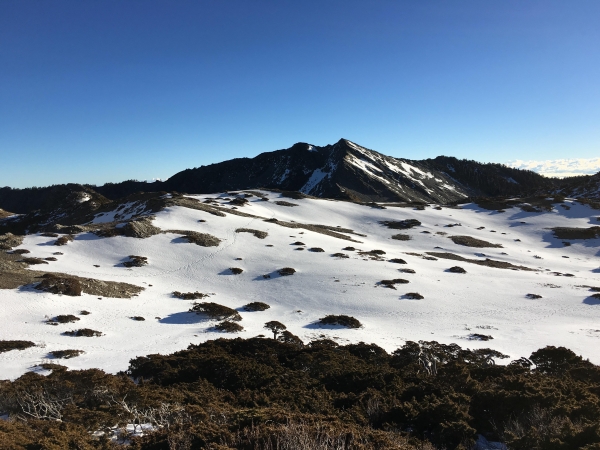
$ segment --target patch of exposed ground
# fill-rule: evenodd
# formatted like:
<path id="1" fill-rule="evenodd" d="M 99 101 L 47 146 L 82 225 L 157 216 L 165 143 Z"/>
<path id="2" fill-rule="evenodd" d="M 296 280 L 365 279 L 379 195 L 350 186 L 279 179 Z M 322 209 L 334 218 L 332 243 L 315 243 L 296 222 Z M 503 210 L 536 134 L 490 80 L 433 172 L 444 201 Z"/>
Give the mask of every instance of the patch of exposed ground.
<path id="1" fill-rule="evenodd" d="M 502 244 L 494 244 L 480 239 L 474 238 L 470 236 L 451 236 L 449 237 L 455 244 L 469 247 L 482 248 L 503 248 Z"/>
<path id="2" fill-rule="evenodd" d="M 594 226 L 587 228 L 581 228 L 559 227 L 551 228 L 556 238 L 561 239 L 592 239 L 600 237 L 600 226 Z"/>
<path id="3" fill-rule="evenodd" d="M 288 228 L 299 228 L 341 239 L 353 242 L 361 243 L 363 242 L 355 240 L 341 233 L 348 233 L 360 236 L 365 236 L 354 232 L 354 231 L 349 229 L 324 225 L 305 224 L 294 222 L 286 222 L 273 218 L 271 219 L 264 219 L 265 222 L 273 223 Z"/>
<path id="4" fill-rule="evenodd" d="M 11 216 L 15 214 L 4 210 L 0 208 L 0 219 L 3 219 Z"/>
<path id="5" fill-rule="evenodd" d="M 65 274 L 57 273 L 49 273 L 27 269 L 28 264 L 24 262 L 19 262 L 20 254 L 13 255 L 0 251 L 0 289 L 15 289 L 21 286 L 38 283 L 50 278 L 59 278 L 72 280 L 76 280 L 79 284 L 83 293 L 96 296 L 119 298 L 130 298 L 143 290 L 143 287 L 121 282 L 105 281 L 89 278 L 83 278 Z"/>
<path id="6" fill-rule="evenodd" d="M 0 236 L 0 250 L 9 250 L 22 244 L 24 237 L 25 236 L 15 235 L 11 233 L 7 233 Z"/>
<path id="7" fill-rule="evenodd" d="M 169 233 L 178 234 L 189 242 L 200 246 L 207 247 L 211 247 L 220 245 L 221 240 L 216 237 L 206 233 L 202 233 L 194 231 L 186 230 L 167 230 L 163 233 Z"/>
<path id="8" fill-rule="evenodd" d="M 381 221 L 380 224 L 384 225 L 391 229 L 409 229 L 421 225 L 421 221 L 414 219 L 407 219 L 400 221 Z"/>
<path id="9" fill-rule="evenodd" d="M 524 266 L 514 265 L 510 263 L 501 261 L 493 260 L 486 258 L 485 260 L 471 259 L 465 258 L 459 255 L 454 254 L 450 253 L 432 252 L 426 252 L 427 254 L 437 258 L 466 262 L 483 266 L 505 269 L 517 270 L 532 271 L 538 271 L 535 269 L 529 268 Z"/>
<path id="10" fill-rule="evenodd" d="M 237 233 L 242 233 L 240 232 L 250 233 L 254 235 L 256 237 L 260 239 L 264 239 L 268 236 L 268 232 L 253 229 L 245 228 L 239 228 L 234 231 Z"/>

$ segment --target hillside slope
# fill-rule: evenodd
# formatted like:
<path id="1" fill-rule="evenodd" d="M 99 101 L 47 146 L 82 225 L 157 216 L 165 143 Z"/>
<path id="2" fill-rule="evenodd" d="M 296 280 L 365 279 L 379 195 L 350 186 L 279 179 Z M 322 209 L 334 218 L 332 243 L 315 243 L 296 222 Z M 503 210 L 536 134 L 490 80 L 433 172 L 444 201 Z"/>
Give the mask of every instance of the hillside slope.
<path id="1" fill-rule="evenodd" d="M 80 356 L 60 362 L 72 368 L 99 367 L 112 372 L 126 369 L 129 359 L 151 353 L 169 353 L 206 340 L 221 337 L 269 335 L 263 324 L 274 319 L 305 341 L 325 336 L 341 343 L 371 341 L 391 352 L 408 340 L 434 340 L 474 348 L 489 347 L 517 358 L 547 345 L 565 346 L 596 363 L 600 362 L 598 324 L 598 261 L 600 241 L 598 211 L 572 200 L 552 204 L 544 210 L 521 204 L 508 204 L 502 213 L 470 204 L 459 207 L 372 207 L 355 203 L 309 198 L 291 199 L 272 192 L 260 192 L 177 197 L 161 196 L 170 203 L 154 210 L 135 205 L 98 213 L 85 228 L 72 228 L 73 240 L 61 246 L 54 245 L 61 235 L 33 234 L 24 237 L 22 245 L 12 244 L 14 250 L 31 253 L 10 255 L 13 259 L 38 258 L 45 262 L 30 266 L 37 270 L 108 282 L 124 282 L 144 288 L 136 297 L 122 298 L 85 294 L 73 297 L 34 289 L 35 284 L 1 291 L 0 340 L 28 340 L 38 345 L 21 351 L 0 352 L 0 378 L 14 378 L 51 357 L 50 351 L 74 349 L 85 351 Z M 214 302 L 237 310 L 244 330 L 236 334 L 216 331 L 218 321 L 189 311 L 195 301 L 176 297 L 173 292 L 207 294 L 195 302 Z M 319 319 L 331 314 L 353 316 L 363 325 L 357 329 L 319 324 Z M 87 328 L 101 332 L 101 337 L 71 337 L 63 332 Z M 48 325 L 58 315 L 75 315 L 79 320 L 69 324 Z M 251 302 L 266 302 L 270 309 L 248 313 L 243 307 Z M 294 268 L 293 276 L 281 276 L 279 269 Z"/>

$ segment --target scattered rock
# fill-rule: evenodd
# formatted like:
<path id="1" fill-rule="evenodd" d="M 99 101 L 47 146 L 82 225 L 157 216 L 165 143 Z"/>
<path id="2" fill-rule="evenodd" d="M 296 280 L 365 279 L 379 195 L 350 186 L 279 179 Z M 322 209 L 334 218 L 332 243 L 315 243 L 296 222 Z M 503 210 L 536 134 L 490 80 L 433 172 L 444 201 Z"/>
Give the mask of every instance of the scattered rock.
<path id="1" fill-rule="evenodd" d="M 459 266 L 454 266 L 448 269 L 447 268 L 447 272 L 463 274 L 466 274 L 467 272 L 465 269 Z"/>

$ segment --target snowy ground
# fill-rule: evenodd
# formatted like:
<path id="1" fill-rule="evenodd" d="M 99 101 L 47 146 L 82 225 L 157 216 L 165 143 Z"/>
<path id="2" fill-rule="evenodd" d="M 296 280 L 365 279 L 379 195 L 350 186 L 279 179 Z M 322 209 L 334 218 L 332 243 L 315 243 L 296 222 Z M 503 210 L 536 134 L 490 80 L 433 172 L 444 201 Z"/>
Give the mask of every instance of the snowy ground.
<path id="1" fill-rule="evenodd" d="M 227 214 L 225 218 L 182 207 L 172 207 L 157 213 L 153 224 L 162 229 L 192 230 L 209 233 L 224 240 L 218 247 L 202 247 L 186 242 L 174 234 L 161 234 L 145 239 L 121 237 L 99 238 L 92 234 L 78 234 L 73 242 L 59 248 L 52 245 L 55 239 L 31 234 L 20 248 L 31 250 L 30 256 L 47 257 L 58 249 L 65 254 L 41 269 L 106 280 L 124 281 L 147 288 L 133 299 L 98 298 L 88 295 L 69 297 L 36 291 L 30 287 L 0 291 L 0 339 L 32 340 L 38 346 L 0 354 L 0 379 L 15 378 L 46 360 L 51 350 L 80 349 L 86 352 L 77 358 L 54 361 L 74 369 L 97 367 L 113 373 L 127 368 L 130 358 L 155 353 L 169 353 L 186 348 L 189 344 L 222 337 L 270 335 L 262 326 L 269 320 L 279 320 L 306 342 L 323 335 L 341 342 L 373 342 L 392 352 L 407 340 L 434 340 L 474 348 L 490 347 L 517 359 L 547 345 L 565 346 L 600 365 L 600 303 L 584 286 L 600 286 L 600 239 L 575 241 L 566 248 L 547 228 L 559 226 L 582 227 L 597 225 L 598 212 L 572 201 L 565 202 L 570 209 L 559 207 L 548 213 L 528 213 L 514 207 L 503 213 L 485 210 L 471 204 L 458 209 L 373 208 L 350 203 L 315 199 L 281 199 L 300 205 L 292 208 L 275 204 L 278 194 L 264 193 L 271 201 L 262 201 L 254 197 L 240 211 L 268 218 L 349 228 L 368 237 L 347 234 L 362 243 L 355 243 L 301 229 L 292 229 L 258 219 Z M 234 335 L 212 331 L 213 322 L 187 312 L 193 302 L 172 297 L 172 291 L 214 293 L 208 300 L 240 310 L 244 331 Z M 494 259 L 538 270 L 532 272 L 500 269 L 444 259 L 428 260 L 405 253 L 429 251 L 454 253 L 470 259 Z M 360 329 L 321 328 L 314 323 L 326 314 L 346 314 L 358 318 L 364 326 Z M 466 235 L 503 245 L 503 248 L 472 248 L 453 244 L 450 235 Z M 79 314 L 83 309 L 91 312 L 76 323 L 51 326 L 43 322 L 59 314 Z M 423 225 L 409 230 L 392 230 L 378 223 L 382 220 L 401 220 L 415 218 Z M 384 249 L 384 261 L 372 260 L 342 249 L 350 245 L 364 251 Z M 105 333 L 102 337 L 67 337 L 62 331 L 88 327 Z M 148 266 L 128 269 L 120 265 L 130 254 L 148 257 Z M 243 312 L 240 307 L 252 301 L 264 301 L 272 307 L 264 312 Z M 411 283 L 396 285 L 396 291 L 377 284 L 382 279 L 407 278 Z M 234 232 L 243 227 L 269 232 L 265 240 L 248 233 Z M 326 250 L 321 253 L 296 250 L 295 241 Z M 279 277 L 275 270 L 288 266 L 298 270 L 293 276 Z M 472 332 L 492 336 L 493 340 L 482 342 L 467 339 Z M 468 270 L 466 274 L 448 273 L 446 269 L 458 265 Z M 390 239 L 397 232 L 411 235 L 409 242 Z M 408 291 L 423 294 L 422 301 L 403 298 Z M 331 257 L 337 251 L 349 254 L 348 260 Z M 245 269 L 241 275 L 230 274 L 230 266 Z M 407 265 L 391 264 L 390 258 L 403 258 Z M 400 268 L 414 269 L 416 273 L 399 273 Z M 528 293 L 542 295 L 540 299 L 525 298 Z M 550 272 L 571 273 L 574 277 L 558 276 Z M 143 316 L 146 321 L 133 321 L 131 316 Z"/>

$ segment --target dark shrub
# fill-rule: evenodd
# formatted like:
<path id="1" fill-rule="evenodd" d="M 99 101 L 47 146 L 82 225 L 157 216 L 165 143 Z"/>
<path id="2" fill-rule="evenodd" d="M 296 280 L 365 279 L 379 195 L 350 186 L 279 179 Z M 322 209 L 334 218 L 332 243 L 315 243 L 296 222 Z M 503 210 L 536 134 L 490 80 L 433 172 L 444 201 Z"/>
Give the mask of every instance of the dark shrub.
<path id="1" fill-rule="evenodd" d="M 43 259 L 46 261 L 57 261 L 57 258 L 55 257 L 47 257 Z"/>
<path id="2" fill-rule="evenodd" d="M 30 251 L 26 249 L 16 249 L 9 253 L 16 254 L 26 254 L 30 253 Z"/>
<path id="3" fill-rule="evenodd" d="M 241 197 L 237 197 L 230 201 L 229 204 L 237 206 L 244 206 L 249 201 L 246 199 Z"/>
<path id="4" fill-rule="evenodd" d="M 318 324 L 323 325 L 337 325 L 349 328 L 360 328 L 362 325 L 357 319 L 351 316 L 343 315 L 328 315 L 319 319 Z"/>
<path id="5" fill-rule="evenodd" d="M 51 237 L 55 238 L 59 236 L 57 233 L 49 232 L 44 232 L 40 234 L 40 236 L 47 237 Z"/>
<path id="6" fill-rule="evenodd" d="M 469 341 L 470 340 L 475 340 L 484 341 L 488 341 L 493 339 L 493 337 L 489 335 L 485 335 L 476 333 L 473 333 L 468 336 Z"/>
<path id="7" fill-rule="evenodd" d="M 415 292 L 409 292 L 411 293 L 406 293 L 403 297 L 407 299 L 415 299 L 417 300 L 424 299 L 424 296 L 419 293 Z"/>
<path id="8" fill-rule="evenodd" d="M 384 225 L 392 229 L 409 229 L 421 225 L 421 222 L 415 219 L 407 219 L 400 221 L 381 221 L 380 224 Z"/>
<path id="9" fill-rule="evenodd" d="M 253 302 L 246 304 L 243 308 L 244 310 L 249 312 L 264 311 L 270 308 L 270 305 L 267 304 L 262 302 Z"/>
<path id="10" fill-rule="evenodd" d="M 30 265 L 47 264 L 48 264 L 48 262 L 40 258 L 34 257 L 25 257 L 20 260 L 22 262 L 24 262 Z"/>
<path id="11" fill-rule="evenodd" d="M 482 248 L 503 248 L 502 244 L 495 244 L 482 240 L 474 238 L 470 236 L 451 236 L 450 239 L 456 244 L 469 247 Z"/>
<path id="12" fill-rule="evenodd" d="M 305 243 L 298 241 L 295 242 L 289 245 L 302 246 L 306 245 Z"/>
<path id="13" fill-rule="evenodd" d="M 80 315 L 89 315 L 90 313 L 89 311 L 83 310 L 81 312 L 80 310 Z"/>
<path id="14" fill-rule="evenodd" d="M 404 260 L 399 258 L 394 258 L 389 260 L 389 262 L 393 263 L 402 264 L 406 264 L 408 263 Z"/>
<path id="15" fill-rule="evenodd" d="M 406 268 L 402 268 L 397 270 L 402 273 L 407 273 L 414 274 L 415 272 L 415 270 L 414 269 Z"/>
<path id="16" fill-rule="evenodd" d="M 226 320 L 215 325 L 214 329 L 221 332 L 235 333 L 243 330 L 242 326 L 234 322 Z"/>
<path id="17" fill-rule="evenodd" d="M 148 264 L 148 258 L 146 257 L 133 255 L 129 255 L 129 261 L 122 262 L 123 266 L 130 268 L 133 267 L 140 267 L 144 266 Z"/>
<path id="18" fill-rule="evenodd" d="M 411 239 L 411 238 L 409 235 L 405 234 L 396 234 L 391 236 L 392 239 L 403 241 L 407 241 Z"/>
<path id="19" fill-rule="evenodd" d="M 341 250 L 348 251 L 353 251 L 357 250 L 353 247 L 349 246 L 350 247 L 346 247 Z"/>
<path id="20" fill-rule="evenodd" d="M 103 335 L 100 331 L 92 330 L 93 329 L 83 328 L 85 329 L 81 329 L 69 331 L 64 332 L 63 334 L 68 336 L 81 337 L 99 337 Z"/>
<path id="21" fill-rule="evenodd" d="M 293 275 L 296 271 L 296 270 L 290 267 L 285 267 L 283 268 L 278 270 L 279 275 L 282 276 L 286 276 Z"/>
<path id="22" fill-rule="evenodd" d="M 465 269 L 459 266 L 454 266 L 446 270 L 449 272 L 454 273 L 458 273 L 463 274 L 467 273 Z"/>
<path id="23" fill-rule="evenodd" d="M 341 253 L 338 252 L 331 255 L 333 257 L 334 257 L 342 259 L 350 258 L 349 257 L 347 254 Z"/>
<path id="24" fill-rule="evenodd" d="M 237 233 L 242 233 L 240 232 L 250 233 L 254 235 L 256 237 L 260 239 L 264 239 L 268 236 L 268 232 L 253 229 L 243 228 L 239 228 L 234 231 Z"/>
<path id="25" fill-rule="evenodd" d="M 74 236 L 70 235 L 66 235 L 62 236 L 55 241 L 54 245 L 58 246 L 62 246 L 65 245 L 74 240 Z"/>
<path id="26" fill-rule="evenodd" d="M 50 356 L 60 359 L 68 359 L 79 356 L 80 355 L 84 353 L 84 351 L 80 350 L 74 350 L 71 349 L 67 350 L 58 350 L 50 352 Z"/>
<path id="27" fill-rule="evenodd" d="M 194 292 L 182 293 L 178 291 L 175 291 L 172 293 L 174 297 L 179 298 L 185 300 L 192 300 L 201 299 L 209 296 L 208 295 L 208 294 L 201 293 L 196 291 L 197 292 Z"/>
<path id="28" fill-rule="evenodd" d="M 556 238 L 561 239 L 592 239 L 600 237 L 600 226 L 594 226 L 587 228 L 563 227 L 559 227 L 551 228 Z"/>
<path id="29" fill-rule="evenodd" d="M 379 284 L 387 288 L 396 289 L 394 285 L 397 284 L 405 284 L 409 283 L 409 281 L 405 279 L 393 279 L 391 280 L 382 280 Z"/>
<path id="30" fill-rule="evenodd" d="M 275 201 L 274 203 L 281 206 L 293 207 L 298 206 L 298 204 L 285 201 Z"/>
<path id="31" fill-rule="evenodd" d="M 307 249 L 311 252 L 324 252 L 324 249 L 318 247 L 315 247 Z"/>
<path id="32" fill-rule="evenodd" d="M 537 294 L 533 294 L 529 293 L 528 295 L 527 293 L 525 297 L 529 299 L 537 299 L 542 298 L 542 296 Z"/>
<path id="33" fill-rule="evenodd" d="M 74 315 L 59 315 L 52 319 L 52 322 L 62 323 L 60 324 L 75 322 L 80 320 L 80 318 Z"/>
<path id="34" fill-rule="evenodd" d="M 35 286 L 35 289 L 56 294 L 61 294 L 71 296 L 81 296 L 82 292 L 82 286 L 78 279 L 66 276 L 58 276 L 50 273 L 43 275 L 43 278 L 42 282 Z"/>
<path id="35" fill-rule="evenodd" d="M 231 308 L 212 302 L 203 302 L 201 303 L 195 303 L 189 311 L 204 315 L 211 319 L 222 320 L 229 320 L 238 321 L 242 320 L 242 319 L 238 312 Z"/>
<path id="36" fill-rule="evenodd" d="M 304 345 L 303 341 L 297 336 L 286 330 L 285 330 L 277 337 L 277 341 L 294 345 L 301 347 Z"/>
<path id="37" fill-rule="evenodd" d="M 232 274 L 237 275 L 241 274 L 243 271 L 243 269 L 233 267 L 235 268 L 229 268 Z"/>
<path id="38" fill-rule="evenodd" d="M 29 341 L 17 340 L 0 340 L 0 353 L 7 352 L 13 350 L 23 350 L 35 346 L 34 342 Z"/>
<path id="39" fill-rule="evenodd" d="M 145 321 L 145 318 L 141 316 L 133 316 L 129 318 L 132 320 L 137 321 Z"/>

